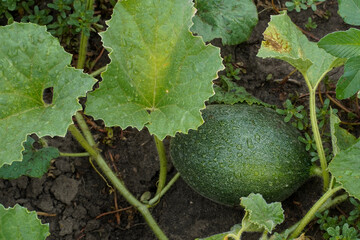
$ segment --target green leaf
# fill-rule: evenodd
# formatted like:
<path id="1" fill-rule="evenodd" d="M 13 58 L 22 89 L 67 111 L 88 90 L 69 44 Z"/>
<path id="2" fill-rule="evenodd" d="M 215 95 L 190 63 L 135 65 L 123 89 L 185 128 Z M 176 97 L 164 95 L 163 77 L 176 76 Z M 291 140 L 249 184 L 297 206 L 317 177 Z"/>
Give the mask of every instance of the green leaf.
<path id="1" fill-rule="evenodd" d="M 336 181 L 342 184 L 344 188 L 350 195 L 360 199 L 360 183 L 359 185 L 360 177 L 360 141 L 358 141 L 348 148 L 344 150 L 339 152 L 329 164 L 329 169 L 332 174 L 336 179 Z"/>
<path id="2" fill-rule="evenodd" d="M 257 23 L 258 19 L 256 7 L 252 0 L 244 0 L 240 1 L 232 0 L 227 1 L 219 0 L 195 0 L 195 6 L 198 10 L 197 13 L 193 19 L 194 25 L 190 28 L 193 32 L 197 33 L 203 37 L 204 41 L 210 41 L 216 38 L 221 38 L 224 45 L 235 45 L 247 40 L 250 36 L 252 30 Z"/>
<path id="3" fill-rule="evenodd" d="M 360 56 L 360 29 L 351 28 L 346 31 L 339 31 L 331 33 L 322 38 L 318 43 L 318 46 L 324 49 L 329 53 L 337 57 L 344 58 L 348 58 L 356 56 Z"/>
<path id="4" fill-rule="evenodd" d="M 50 235 L 49 232 L 49 228 L 48 224 L 44 225 L 38 218 L 35 211 L 30 212 L 25 208 L 17 204 L 12 208 L 4 208 L 4 206 L 0 204 L 0 240 L 8 240 L 12 239 L 21 240 L 27 240 L 32 239 L 37 240 L 46 239 L 46 237 Z"/>
<path id="5" fill-rule="evenodd" d="M 360 90 L 360 30 L 353 28 L 346 31 L 340 31 L 328 34 L 318 42 L 319 47 L 324 48 L 326 51 L 335 56 L 345 58 L 349 58 L 345 64 L 344 75 L 339 79 L 336 90 L 337 98 L 342 99 L 348 98 L 355 94 L 356 92 Z"/>
<path id="6" fill-rule="evenodd" d="M 243 206 L 248 214 L 247 219 L 243 219 L 243 226 L 245 225 L 244 220 L 256 225 L 260 228 L 264 229 L 271 233 L 275 226 L 283 222 L 284 218 L 283 210 L 280 202 L 276 202 L 268 204 L 266 202 L 260 194 L 255 194 L 251 193 L 248 197 L 241 197 L 241 206 Z"/>
<path id="7" fill-rule="evenodd" d="M 354 144 L 355 144 L 357 140 L 356 137 L 344 129 L 339 126 L 339 125 L 341 121 L 340 120 L 335 113 L 331 110 L 330 117 L 330 126 L 332 143 L 333 151 L 334 155 L 335 155 L 339 152 L 348 148 Z"/>
<path id="8" fill-rule="evenodd" d="M 215 95 L 214 95 L 210 98 L 208 102 L 212 104 L 216 103 L 217 104 L 227 104 L 232 105 L 237 103 L 241 103 L 245 102 L 250 105 L 255 104 L 262 105 L 268 107 L 273 107 L 273 106 L 265 103 L 255 97 L 249 93 L 248 93 L 244 87 L 239 86 L 235 83 L 230 80 L 221 78 L 222 85 L 221 87 L 217 85 L 214 86 Z"/>
<path id="9" fill-rule="evenodd" d="M 338 12 L 339 14 L 347 24 L 356 25 L 360 25 L 360 0 L 338 0 L 339 4 L 339 10 Z"/>
<path id="10" fill-rule="evenodd" d="M 55 158 L 56 158 L 60 155 L 58 149 L 53 147 L 47 147 L 37 150 L 33 147 L 34 139 L 28 136 L 27 141 L 23 144 L 25 149 L 23 153 L 23 160 L 20 162 L 14 162 L 10 165 L 4 164 L 0 169 L 0 178 L 7 179 L 14 179 L 18 178 L 23 175 L 31 177 L 35 177 L 40 178 L 43 174 L 47 172 L 47 171 L 50 166 L 50 161 Z"/>
<path id="11" fill-rule="evenodd" d="M 91 90 L 94 83 L 93 78 L 75 69 L 68 67 L 71 61 L 71 55 L 65 52 L 56 38 L 46 31 L 46 27 L 28 23 L 15 23 L 1 28 L 0 29 L 0 124 L 0 146 L 0 167 L 5 164 L 10 164 L 14 161 L 20 161 L 22 157 L 21 153 L 23 149 L 22 144 L 26 139 L 27 134 L 35 133 L 40 137 L 47 135 L 53 136 L 58 135 L 64 136 L 69 125 L 72 121 L 72 115 L 82 107 L 78 102 L 78 97 L 85 95 L 86 91 Z M 43 99 L 43 93 L 46 88 L 53 88 L 52 102 L 46 103 Z"/>
<path id="12" fill-rule="evenodd" d="M 333 68 L 342 65 L 344 61 L 343 59 L 338 59 L 318 47 L 316 43 L 308 41 L 308 40 L 291 20 L 285 13 L 274 16 L 271 16 L 271 20 L 268 27 L 263 34 L 265 42 L 263 41 L 257 56 L 265 58 L 271 57 L 283 60 L 294 66 L 298 70 L 302 73 L 305 79 L 312 89 L 316 88 L 318 84 L 325 75 L 328 72 Z"/>
<path id="13" fill-rule="evenodd" d="M 339 99 L 343 99 L 348 98 L 352 96 L 357 93 L 360 89 L 360 55 L 356 57 L 351 57 L 345 64 L 344 72 L 343 76 L 339 79 L 336 88 L 336 97 Z"/>
<path id="14" fill-rule="evenodd" d="M 223 240 L 225 236 L 227 236 L 229 234 L 234 234 L 236 235 L 241 229 L 241 225 L 239 224 L 237 224 L 233 226 L 230 231 L 226 232 L 213 235 L 209 237 L 203 238 L 197 238 L 194 240 Z"/>
<path id="15" fill-rule="evenodd" d="M 151 133 L 162 139 L 168 135 L 174 136 L 176 132 L 186 132 L 190 129 L 195 129 L 203 123 L 200 111 L 205 107 L 204 102 L 213 95 L 212 82 L 217 76 L 217 72 L 223 68 L 219 51 L 216 47 L 204 44 L 200 37 L 194 37 L 189 30 L 195 10 L 192 5 L 191 1 L 177 0 L 170 1 L 154 0 L 140 0 L 136 1 L 119 1 L 115 7 L 111 20 L 107 22 L 108 26 L 107 31 L 101 34 L 105 46 L 110 52 L 111 63 L 102 75 L 103 79 L 98 90 L 89 94 L 86 112 L 94 117 L 103 119 L 107 126 L 119 126 L 123 128 L 130 126 L 142 129 L 145 125 Z"/>

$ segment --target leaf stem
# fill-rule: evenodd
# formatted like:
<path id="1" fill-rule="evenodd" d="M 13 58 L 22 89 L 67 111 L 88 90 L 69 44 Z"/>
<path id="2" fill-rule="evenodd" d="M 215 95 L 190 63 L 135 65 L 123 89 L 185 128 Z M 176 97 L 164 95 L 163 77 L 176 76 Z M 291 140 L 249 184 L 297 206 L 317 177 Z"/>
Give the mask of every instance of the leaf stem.
<path id="1" fill-rule="evenodd" d="M 60 156 L 65 157 L 87 157 L 91 155 L 87 152 L 81 153 L 68 153 L 60 152 Z"/>
<path id="2" fill-rule="evenodd" d="M 81 31 L 80 42 L 79 53 L 78 60 L 76 68 L 79 69 L 83 69 L 85 65 L 86 56 L 87 50 L 88 41 L 89 37 L 85 34 L 84 30 Z M 89 10 L 93 10 L 93 0 L 87 0 L 86 6 L 86 10 L 85 11 Z M 90 26 L 89 24 L 88 29 Z"/>
<path id="3" fill-rule="evenodd" d="M 320 207 L 316 213 L 321 213 L 326 210 L 334 206 L 343 202 L 347 199 L 348 199 L 348 194 L 343 194 L 339 196 L 338 196 L 333 199 L 327 201 Z M 297 228 L 301 221 L 301 220 L 299 221 L 281 233 L 282 235 L 285 234 L 286 231 L 292 232 Z M 315 215 L 312 217 L 315 218 Z M 273 236 L 272 238 L 269 239 L 273 239 Z M 312 220 L 311 218 L 310 222 Z"/>
<path id="4" fill-rule="evenodd" d="M 161 192 L 164 186 L 165 186 L 167 173 L 167 162 L 165 148 L 163 142 L 158 137 L 154 135 L 154 138 L 157 150 L 159 156 L 160 168 L 159 179 L 157 187 L 156 195 L 159 195 Z"/>
<path id="5" fill-rule="evenodd" d="M 93 77 L 97 77 L 95 76 L 99 75 L 107 69 L 107 66 L 100 68 L 94 71 L 90 74 L 89 75 Z"/>
<path id="6" fill-rule="evenodd" d="M 155 221 L 146 205 L 143 204 L 133 196 L 125 186 L 109 167 L 99 152 L 89 144 L 85 138 L 79 130 L 74 125 L 70 125 L 69 130 L 75 138 L 81 145 L 85 150 L 89 152 L 91 156 L 96 162 L 99 167 L 102 171 L 126 200 L 140 212 L 149 226 L 157 237 L 161 240 L 169 240 L 166 236 Z"/>
<path id="7" fill-rule="evenodd" d="M 317 118 L 316 113 L 316 88 L 313 88 L 315 89 L 309 87 L 310 98 L 309 102 L 310 108 L 310 118 L 311 122 L 312 130 L 314 137 L 320 162 L 320 164 L 322 172 L 323 183 L 323 187 L 324 193 L 329 188 L 330 176 L 327 167 L 327 161 L 325 156 L 325 152 L 323 146 L 320 133 L 319 131 Z"/>
<path id="8" fill-rule="evenodd" d="M 342 189 L 342 187 L 340 186 L 335 188 L 334 188 L 327 191 L 313 206 L 302 219 L 294 231 L 290 236 L 289 239 L 292 239 L 298 237 L 301 233 L 305 227 L 314 217 L 317 212 L 321 209 L 324 204 L 333 194 Z"/>
<path id="9" fill-rule="evenodd" d="M 79 51 L 78 60 L 76 68 L 79 69 L 83 69 L 85 65 L 86 55 L 87 52 L 88 38 L 84 33 L 84 31 L 81 32 L 80 40 L 80 44 Z"/>
<path id="10" fill-rule="evenodd" d="M 91 146 L 95 146 L 96 145 L 92 135 L 84 119 L 84 118 L 80 112 L 76 112 L 75 117 L 79 126 L 82 131 L 83 135 L 84 133 L 85 138 L 87 141 Z"/>
<path id="11" fill-rule="evenodd" d="M 148 204 L 150 207 L 154 205 L 155 203 L 159 201 L 159 200 L 170 188 L 177 180 L 180 176 L 180 173 L 176 173 L 174 176 L 169 182 L 162 190 L 162 191 L 153 198 L 150 200 L 149 200 Z"/>

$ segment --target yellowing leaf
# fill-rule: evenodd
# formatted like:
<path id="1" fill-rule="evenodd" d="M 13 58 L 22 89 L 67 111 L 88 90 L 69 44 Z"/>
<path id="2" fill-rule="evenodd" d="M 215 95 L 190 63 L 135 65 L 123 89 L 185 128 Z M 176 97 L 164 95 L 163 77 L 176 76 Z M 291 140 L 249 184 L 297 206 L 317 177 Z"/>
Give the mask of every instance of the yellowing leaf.
<path id="1" fill-rule="evenodd" d="M 108 30 L 101 34 L 104 44 L 110 52 L 111 62 L 108 66 L 107 71 L 102 74 L 103 80 L 100 84 L 99 89 L 89 94 L 86 113 L 102 119 L 107 126 L 119 126 L 123 128 L 130 126 L 140 129 L 146 126 L 151 133 L 162 139 L 168 135 L 173 135 L 177 132 L 186 132 L 191 128 L 197 128 L 203 121 L 199 110 L 205 107 L 204 103 L 213 93 L 212 82 L 217 76 L 217 72 L 223 68 L 218 48 L 203 43 L 200 37 L 194 37 L 189 30 L 195 10 L 189 0 L 175 0 L 171 1 L 153 0 L 138 0 L 136 1 L 119 1 L 115 7 L 112 18 L 108 23 Z"/>
<path id="2" fill-rule="evenodd" d="M 269 58 L 269 57 L 283 60 L 294 66 L 298 70 L 302 73 L 307 82 L 311 88 L 315 89 L 317 85 L 325 75 L 329 71 L 333 68 L 343 64 L 345 60 L 336 58 L 317 46 L 317 44 L 308 40 L 285 13 L 274 16 L 271 16 L 271 20 L 268 27 L 264 33 L 264 40 L 257 56 L 265 58 Z"/>

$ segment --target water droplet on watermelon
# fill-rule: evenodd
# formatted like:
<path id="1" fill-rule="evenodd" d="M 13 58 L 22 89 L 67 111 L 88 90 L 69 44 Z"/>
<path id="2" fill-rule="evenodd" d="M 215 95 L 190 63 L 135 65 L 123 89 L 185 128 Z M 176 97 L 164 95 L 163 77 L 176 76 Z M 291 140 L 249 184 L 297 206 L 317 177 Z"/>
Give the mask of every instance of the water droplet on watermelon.
<path id="1" fill-rule="evenodd" d="M 253 149 L 255 147 L 253 143 L 252 139 L 248 138 L 246 142 L 247 142 L 247 146 L 249 149 Z"/>
<path id="2" fill-rule="evenodd" d="M 261 139 L 260 135 L 259 134 L 255 134 L 255 138 L 256 142 L 260 143 Z"/>

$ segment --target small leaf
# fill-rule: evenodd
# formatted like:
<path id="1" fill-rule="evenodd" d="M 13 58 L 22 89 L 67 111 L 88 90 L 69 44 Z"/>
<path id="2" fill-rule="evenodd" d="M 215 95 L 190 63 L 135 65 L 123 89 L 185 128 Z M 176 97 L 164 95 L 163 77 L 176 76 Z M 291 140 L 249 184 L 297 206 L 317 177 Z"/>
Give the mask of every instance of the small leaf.
<path id="1" fill-rule="evenodd" d="M 85 96 L 86 92 L 92 89 L 95 80 L 88 75 L 68 66 L 71 62 L 71 54 L 66 53 L 60 45 L 58 40 L 46 31 L 46 27 L 28 23 L 14 23 L 0 28 L 0 127 L 0 167 L 5 164 L 10 164 L 14 161 L 21 161 L 22 157 L 21 153 L 23 149 L 22 144 L 26 139 L 27 135 L 35 133 L 40 137 L 47 135 L 53 136 L 57 135 L 64 136 L 68 127 L 72 122 L 72 115 L 82 107 L 78 102 L 78 97 Z M 43 96 L 47 89 L 50 94 L 46 100 Z"/>
<path id="2" fill-rule="evenodd" d="M 241 229 L 241 225 L 239 224 L 237 224 L 233 226 L 230 231 L 226 232 L 213 235 L 209 237 L 203 238 L 197 238 L 194 240 L 223 240 L 225 236 L 227 236 L 229 234 L 234 234 L 236 235 Z"/>
<path id="3" fill-rule="evenodd" d="M 329 165 L 329 169 L 331 173 L 335 176 L 337 182 L 341 183 L 346 191 L 352 196 L 357 197 L 355 198 L 360 199 L 360 183 L 359 185 L 360 177 L 360 158 L 359 160 L 360 152 L 360 141 L 358 141 L 348 148 L 342 151 L 338 152 L 334 158 Z"/>
<path id="4" fill-rule="evenodd" d="M 265 58 L 271 57 L 283 60 L 294 66 L 298 70 L 301 72 L 313 89 L 315 89 L 323 76 L 333 68 L 342 65 L 344 61 L 343 59 L 338 59 L 318 47 L 315 42 L 310 42 L 301 32 L 295 24 L 291 22 L 291 19 L 285 13 L 274 16 L 271 16 L 271 20 L 268 27 L 263 34 L 265 42 L 263 41 L 257 56 Z"/>
<path id="5" fill-rule="evenodd" d="M 193 19 L 194 24 L 191 28 L 192 31 L 202 36 L 204 41 L 210 41 L 216 38 L 221 38 L 224 45 L 234 45 L 246 41 L 249 37 L 255 25 L 257 24 L 258 18 L 256 7 L 252 0 L 241 0 L 243 1 L 231 0 L 226 1 L 220 0 L 195 0 L 195 7 L 198 9 L 197 13 Z"/>
<path id="6" fill-rule="evenodd" d="M 338 0 L 339 4 L 339 10 L 338 12 L 339 14 L 347 24 L 359 26 L 360 24 L 360 0 Z"/>
<path id="7" fill-rule="evenodd" d="M 46 239 L 46 237 L 50 235 L 49 230 L 48 224 L 44 225 L 38 218 L 35 211 L 30 212 L 25 208 L 17 204 L 12 208 L 4 208 L 4 206 L 0 204 L 0 240 L 8 240 L 12 239 L 21 240 L 26 240 L 33 239 L 39 240 Z"/>
<path id="8" fill-rule="evenodd" d="M 176 132 L 186 132 L 190 129 L 195 129 L 204 122 L 199 111 L 205 107 L 204 102 L 213 95 L 212 82 L 217 76 L 217 72 L 223 68 L 219 49 L 210 45 L 205 45 L 200 37 L 194 37 L 189 30 L 195 10 L 189 0 L 175 0 L 171 1 L 155 0 L 139 0 L 135 1 L 118 1 L 114 9 L 111 20 L 107 22 L 109 27 L 101 36 L 105 46 L 110 52 L 111 63 L 102 75 L 103 79 L 98 89 L 88 95 L 86 112 L 94 117 L 103 119 L 107 126 L 119 126 L 123 128 L 130 126 L 142 129 L 145 125 L 151 133 L 162 139 L 168 135 L 174 136 Z"/>
<path id="9" fill-rule="evenodd" d="M 347 62 L 345 64 L 344 72 L 343 76 L 339 79 L 336 88 L 336 97 L 339 99 L 343 99 L 348 98 L 352 96 L 357 93 L 360 89 L 360 55 L 358 56 L 349 58 Z"/>
<path id="10" fill-rule="evenodd" d="M 221 87 L 217 85 L 214 86 L 215 95 L 210 98 L 208 102 L 214 104 L 212 103 L 223 104 L 221 103 L 226 104 L 232 105 L 237 103 L 241 103 L 245 102 L 250 105 L 255 104 L 262 105 L 268 107 L 275 107 L 273 106 L 265 103 L 255 97 L 249 93 L 248 93 L 244 87 L 239 86 L 235 83 L 230 80 L 225 79 L 221 79 L 222 83 L 222 87 Z"/>
<path id="11" fill-rule="evenodd" d="M 23 175 L 27 176 L 32 177 L 40 178 L 43 174 L 47 172 L 50 165 L 50 161 L 55 158 L 56 158 L 60 155 L 58 149 L 53 147 L 47 147 L 37 150 L 31 145 L 35 142 L 34 139 L 28 136 L 27 141 L 23 144 L 25 149 L 22 154 L 23 154 L 23 160 L 20 162 L 15 161 L 10 165 L 4 164 L 0 169 L 0 178 L 7 179 L 14 179 L 18 178 Z"/>
<path id="12" fill-rule="evenodd" d="M 339 152 L 348 148 L 354 144 L 355 144 L 357 140 L 356 137 L 344 129 L 339 126 L 340 120 L 337 116 L 337 115 L 332 112 L 334 111 L 331 111 L 330 118 L 330 123 L 331 135 L 333 151 L 334 155 L 335 155 Z"/>
<path id="13" fill-rule="evenodd" d="M 251 223 L 255 224 L 259 227 L 264 229 L 271 233 L 275 226 L 283 222 L 284 218 L 283 210 L 281 206 L 281 203 L 277 202 L 272 203 L 268 204 L 266 202 L 260 194 L 255 194 L 251 193 L 248 197 L 241 197 L 241 206 L 243 206 L 248 213 L 248 219 Z"/>
<path id="14" fill-rule="evenodd" d="M 351 28 L 346 31 L 339 31 L 331 33 L 322 38 L 318 43 L 318 46 L 324 49 L 329 53 L 337 57 L 344 58 L 348 58 L 356 56 L 360 56 L 360 29 Z"/>

